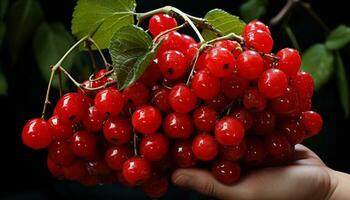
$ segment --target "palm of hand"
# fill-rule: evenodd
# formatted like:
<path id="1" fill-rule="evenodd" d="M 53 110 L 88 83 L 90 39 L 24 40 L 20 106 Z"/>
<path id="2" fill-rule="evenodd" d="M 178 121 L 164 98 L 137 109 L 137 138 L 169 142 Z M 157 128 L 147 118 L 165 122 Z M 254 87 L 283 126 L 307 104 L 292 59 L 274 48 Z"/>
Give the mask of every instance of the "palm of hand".
<path id="1" fill-rule="evenodd" d="M 208 172 L 196 169 L 182 169 L 174 173 L 173 180 L 175 184 L 189 187 L 196 190 L 201 193 L 219 198 L 224 200 L 241 199 L 281 199 L 286 200 L 291 199 L 295 200 L 312 199 L 325 199 L 330 189 L 330 177 L 327 168 L 317 155 L 307 148 L 301 145 L 297 145 L 294 157 L 294 161 L 288 165 L 284 166 L 272 167 L 253 170 L 241 177 L 240 181 L 231 186 L 227 186 L 220 183 Z"/>

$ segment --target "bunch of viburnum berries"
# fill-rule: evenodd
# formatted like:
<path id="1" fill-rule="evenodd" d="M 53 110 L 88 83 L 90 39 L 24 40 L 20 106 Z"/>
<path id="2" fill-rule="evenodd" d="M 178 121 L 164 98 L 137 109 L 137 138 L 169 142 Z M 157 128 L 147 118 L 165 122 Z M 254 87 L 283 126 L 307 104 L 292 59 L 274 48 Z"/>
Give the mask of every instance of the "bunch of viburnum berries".
<path id="1" fill-rule="evenodd" d="M 300 71 L 301 59 L 297 50 L 289 48 L 282 49 L 275 54 L 271 53 L 273 41 L 268 27 L 259 21 L 252 21 L 246 25 L 243 35 L 243 41 L 223 40 L 215 42 L 206 48 L 197 56 L 199 45 L 191 36 L 174 31 L 169 31 L 158 38 L 162 43 L 155 58 L 140 79 L 122 91 L 118 91 L 116 84 L 96 91 L 80 90 L 64 94 L 57 103 L 50 119 L 34 118 L 23 127 L 22 138 L 24 144 L 34 149 L 48 148 L 47 167 L 54 177 L 79 182 L 88 186 L 118 181 L 128 186 L 141 186 L 146 194 L 152 197 L 160 197 L 167 191 L 169 175 L 177 168 L 203 167 L 208 168 L 217 179 L 225 184 L 232 184 L 239 179 L 242 169 L 277 164 L 287 160 L 293 152 L 295 145 L 320 132 L 323 122 L 319 114 L 311 110 L 311 100 L 313 93 L 313 79 L 308 73 Z M 177 26 L 176 19 L 165 14 L 156 14 L 149 20 L 149 31 L 155 37 Z M 93 79 L 83 82 L 86 87 L 96 88 L 110 81 L 107 71 L 103 69 L 98 72 Z M 194 73 L 190 74 L 192 63 L 195 63 Z M 186 83 L 188 75 L 190 81 Z"/>

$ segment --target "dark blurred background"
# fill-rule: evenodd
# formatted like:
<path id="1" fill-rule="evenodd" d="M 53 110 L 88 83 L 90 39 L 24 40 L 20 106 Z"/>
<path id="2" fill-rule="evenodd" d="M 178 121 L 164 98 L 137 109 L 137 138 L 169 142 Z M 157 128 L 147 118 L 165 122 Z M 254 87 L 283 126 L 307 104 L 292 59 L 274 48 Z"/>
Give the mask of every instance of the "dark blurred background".
<path id="1" fill-rule="evenodd" d="M 48 74 L 43 74 L 36 61 L 34 53 L 38 41 L 34 42 L 35 27 L 30 34 L 23 24 L 19 23 L 21 15 L 20 7 L 11 9 L 19 9 L 17 13 L 17 20 L 12 20 L 14 14 L 5 13 L 2 17 L 2 24 L 6 25 L 9 30 L 16 28 L 19 33 L 27 34 L 21 47 L 17 49 L 17 56 L 13 59 L 11 38 L 6 31 L 2 43 L 0 61 L 2 79 L 0 88 L 6 86 L 4 79 L 7 83 L 7 90 L 0 95 L 1 130 L 0 149 L 1 160 L 0 165 L 0 180 L 2 184 L 0 191 L 0 199 L 86 199 L 148 199 L 140 190 L 129 189 L 119 185 L 100 186 L 92 188 L 88 188 L 72 183 L 55 180 L 49 173 L 46 167 L 46 151 L 34 151 L 22 145 L 20 137 L 21 129 L 27 120 L 40 115 L 46 89 L 46 82 Z M 334 169 L 350 173 L 350 161 L 349 152 L 350 130 L 349 120 L 345 118 L 344 111 L 341 105 L 338 93 L 337 76 L 332 75 L 329 80 L 315 95 L 313 101 L 314 109 L 322 114 L 325 123 L 321 134 L 307 142 L 307 146 L 313 149 L 324 161 L 327 165 Z M 138 0 L 137 11 L 146 11 L 166 5 L 172 5 L 194 16 L 204 16 L 207 11 L 214 8 L 221 8 L 235 15 L 240 15 L 240 6 L 247 1 L 239 0 L 223 0 L 207 1 L 185 0 Z M 326 37 L 322 29 L 308 13 L 300 7 L 293 10 L 288 23 L 296 36 L 302 50 L 306 50 L 310 46 L 316 43 L 323 43 Z M 350 17 L 348 9 L 344 0 L 322 1 L 313 0 L 308 1 L 330 29 L 334 29 L 340 24 L 350 25 Z M 63 23 L 67 31 L 70 33 L 71 17 L 76 1 L 53 1 L 41 0 L 39 2 L 42 12 L 43 20 L 50 23 L 55 22 Z M 83 53 L 78 54 L 79 60 L 74 59 L 72 72 L 82 81 L 90 73 L 88 56 Z M 281 10 L 286 1 L 272 0 L 267 2 L 266 11 L 260 19 L 266 23 Z M 271 27 L 275 42 L 275 49 L 292 45 L 281 25 Z M 203 199 L 205 198 L 193 192 L 172 188 L 163 199 Z M 350 63 L 350 44 L 340 51 L 348 78 Z M 8 11 L 15 2 L 11 0 L 6 10 Z M 26 16 L 31 20 L 35 21 L 35 16 Z M 57 96 L 53 95 L 53 100 L 57 100 Z M 53 65 L 57 60 L 52 60 Z M 52 92 L 57 95 L 57 90 Z"/>

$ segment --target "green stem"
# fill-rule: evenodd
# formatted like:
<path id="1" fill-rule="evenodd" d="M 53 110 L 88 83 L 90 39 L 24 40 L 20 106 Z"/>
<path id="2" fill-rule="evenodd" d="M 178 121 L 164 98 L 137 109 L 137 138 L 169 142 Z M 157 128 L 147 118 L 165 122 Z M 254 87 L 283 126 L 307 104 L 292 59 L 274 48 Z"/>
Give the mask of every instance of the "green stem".
<path id="1" fill-rule="evenodd" d="M 298 42 L 292 30 L 289 26 L 285 24 L 284 26 L 283 24 L 283 27 L 291 42 L 294 47 L 295 48 L 299 51 L 300 51 L 300 47 Z"/>
<path id="2" fill-rule="evenodd" d="M 58 75 L 59 87 L 59 93 L 60 97 L 63 96 L 63 88 L 62 79 L 62 75 L 60 71 L 58 71 Z"/>
<path id="3" fill-rule="evenodd" d="M 105 67 L 107 67 L 109 65 L 102 51 L 96 42 L 90 37 L 88 37 L 88 41 L 92 42 L 95 47 L 96 47 L 99 52 L 100 55 L 103 60 Z"/>
<path id="4" fill-rule="evenodd" d="M 156 42 L 160 39 L 159 38 L 168 33 L 173 31 L 178 30 L 184 27 L 189 23 L 186 22 L 178 26 L 167 30 L 163 32 L 162 32 L 156 36 L 153 40 L 155 42 Z"/>

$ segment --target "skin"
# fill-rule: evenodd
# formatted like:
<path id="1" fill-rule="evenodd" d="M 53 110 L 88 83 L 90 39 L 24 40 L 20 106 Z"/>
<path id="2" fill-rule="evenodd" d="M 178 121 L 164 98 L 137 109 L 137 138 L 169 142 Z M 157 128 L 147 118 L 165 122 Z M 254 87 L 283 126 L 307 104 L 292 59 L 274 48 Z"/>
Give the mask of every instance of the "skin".
<path id="1" fill-rule="evenodd" d="M 296 145 L 296 149 L 292 163 L 285 166 L 269 167 L 251 171 L 243 175 L 238 182 L 232 185 L 224 185 L 219 182 L 207 171 L 196 169 L 180 169 L 174 172 L 172 179 L 175 185 L 195 190 L 202 194 L 224 200 L 251 200 L 255 199 L 266 200 L 278 200 L 282 199 L 287 200 L 305 200 L 344 199 L 350 199 L 350 175 L 332 170 L 326 166 L 318 156 L 309 149 L 301 145 Z"/>

